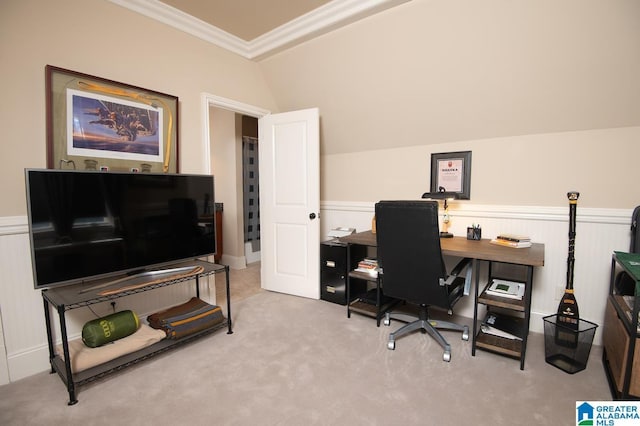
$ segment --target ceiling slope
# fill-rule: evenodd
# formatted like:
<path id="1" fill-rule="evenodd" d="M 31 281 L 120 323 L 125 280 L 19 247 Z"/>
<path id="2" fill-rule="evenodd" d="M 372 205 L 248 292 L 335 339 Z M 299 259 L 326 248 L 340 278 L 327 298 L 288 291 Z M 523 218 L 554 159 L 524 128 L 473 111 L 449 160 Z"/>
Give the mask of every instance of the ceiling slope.
<path id="1" fill-rule="evenodd" d="M 247 41 L 158 0 L 109 0 L 111 2 L 151 18 L 242 56 L 248 59 L 259 60 L 308 40 L 395 6 L 411 0 L 334 0 L 312 11 L 290 21 L 252 40 Z"/>

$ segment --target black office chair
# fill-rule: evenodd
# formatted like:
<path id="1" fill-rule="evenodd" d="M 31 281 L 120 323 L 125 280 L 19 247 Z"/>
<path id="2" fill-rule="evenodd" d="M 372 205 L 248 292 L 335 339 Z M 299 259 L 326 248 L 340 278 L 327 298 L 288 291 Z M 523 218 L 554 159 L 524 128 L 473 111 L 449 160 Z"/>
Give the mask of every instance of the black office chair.
<path id="1" fill-rule="evenodd" d="M 451 347 L 437 329 L 448 329 L 462 331 L 462 340 L 469 340 L 469 326 L 430 319 L 428 309 L 432 306 L 446 309 L 451 315 L 453 306 L 463 295 L 468 294 L 471 280 L 470 259 L 462 259 L 450 274 L 447 274 L 441 250 L 438 222 L 438 204 L 434 201 L 380 201 L 375 206 L 378 261 L 381 269 L 382 285 L 384 295 L 417 305 L 419 310 L 417 317 L 394 313 L 386 313 L 384 324 L 389 325 L 392 318 L 401 320 L 408 323 L 389 335 L 388 349 L 395 350 L 395 339 L 419 329 L 431 335 L 444 349 L 443 360 L 449 362 L 451 355 Z M 462 273 L 465 268 L 467 272 L 463 279 Z"/>

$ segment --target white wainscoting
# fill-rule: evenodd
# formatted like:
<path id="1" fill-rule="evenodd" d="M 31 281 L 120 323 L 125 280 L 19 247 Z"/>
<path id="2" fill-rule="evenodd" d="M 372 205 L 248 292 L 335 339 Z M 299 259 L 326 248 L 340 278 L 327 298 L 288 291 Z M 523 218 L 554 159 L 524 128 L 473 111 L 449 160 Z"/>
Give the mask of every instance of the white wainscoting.
<path id="1" fill-rule="evenodd" d="M 542 316 L 556 313 L 558 304 L 566 283 L 567 273 L 569 207 L 559 207 L 477 205 L 453 201 L 449 210 L 451 218 L 449 230 L 457 236 L 466 236 L 466 228 L 474 223 L 481 225 L 483 238 L 493 238 L 499 233 L 505 232 L 531 235 L 533 242 L 545 243 L 545 266 L 534 269 L 534 285 L 533 289 L 530 328 L 532 332 L 544 333 Z M 582 208 L 578 206 L 577 211 L 574 285 L 581 317 L 602 326 L 610 276 L 611 256 L 613 251 L 628 251 L 630 242 L 630 226 L 632 210 Z M 358 231 L 371 229 L 371 221 L 374 215 L 374 203 L 325 201 L 321 205 L 322 235 L 324 240 L 330 229 L 338 226 L 353 227 Z M 473 307 L 472 298 L 468 298 L 457 305 L 456 313 L 469 318 L 473 318 Z M 601 328 L 597 329 L 594 344 L 601 344 Z"/>
<path id="2" fill-rule="evenodd" d="M 49 369 L 47 344 L 41 294 L 33 287 L 28 232 L 25 217 L 0 217 L 0 317 L 0 385 Z M 478 222 L 483 228 L 483 237 L 490 238 L 501 232 L 529 234 L 534 241 L 545 244 L 545 266 L 535 270 L 532 306 L 531 331 L 543 333 L 543 316 L 555 313 L 566 279 L 566 265 L 568 245 L 568 207 L 557 207 L 474 205 L 463 202 L 452 202 L 450 209 L 451 220 L 450 229 L 455 235 L 466 235 L 466 226 Z M 578 207 L 575 258 L 575 288 L 582 318 L 602 325 L 606 297 L 608 289 L 611 255 L 614 250 L 626 251 L 629 247 L 631 209 L 592 209 Z M 325 201 L 321 205 L 322 234 L 323 240 L 331 228 L 339 226 L 355 227 L 359 231 L 370 229 L 374 211 L 374 203 Z M 131 309 L 143 317 L 155 310 L 186 300 L 193 295 L 193 283 L 189 282 L 116 300 L 116 310 Z M 111 312 L 111 305 L 104 303 L 92 307 L 94 313 L 83 307 L 68 313 L 69 334 L 73 338 L 78 337 L 85 321 Z M 201 280 L 201 295 L 215 304 L 214 280 Z M 473 316 L 472 298 L 467 298 L 458 308 L 456 312 L 469 318 Z M 594 344 L 601 344 L 601 328 L 597 329 Z M 57 315 L 53 315 L 57 329 Z"/>
<path id="3" fill-rule="evenodd" d="M 0 217 L 0 319 L 0 339 L 0 386 L 49 369 L 47 340 L 45 326 L 43 303 L 40 291 L 33 289 L 33 282 L 29 238 L 26 217 Z M 187 300 L 195 294 L 194 280 L 115 300 L 117 311 L 131 309 L 143 319 L 151 313 Z M 97 316 L 103 316 L 113 312 L 113 308 L 107 301 L 87 308 L 80 308 L 68 312 L 66 317 L 69 339 L 80 338 L 83 324 Z M 200 280 L 200 297 L 211 303 L 215 303 L 215 280 L 213 276 Z M 59 343 L 59 323 L 57 313 L 52 309 L 56 342 Z"/>
<path id="4" fill-rule="evenodd" d="M 6 349 L 4 343 L 4 339 L 2 321 L 2 313 L 0 308 L 0 385 L 9 383 L 9 376 L 8 365 L 6 357 Z"/>

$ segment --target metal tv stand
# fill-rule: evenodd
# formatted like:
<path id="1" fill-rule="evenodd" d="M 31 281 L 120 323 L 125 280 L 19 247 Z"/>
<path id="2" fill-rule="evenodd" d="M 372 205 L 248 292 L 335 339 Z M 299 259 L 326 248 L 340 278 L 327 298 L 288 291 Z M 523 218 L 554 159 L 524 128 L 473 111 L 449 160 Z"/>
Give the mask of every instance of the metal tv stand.
<path id="1" fill-rule="evenodd" d="M 126 276 L 99 284 L 84 288 L 79 291 L 79 294 L 91 292 L 100 289 L 111 287 L 117 284 L 127 286 L 138 283 L 143 284 L 146 282 L 154 282 L 160 279 L 165 279 L 191 271 L 195 267 L 191 266 L 186 266 L 182 267 L 173 267 L 155 270 L 144 270 L 144 271 L 132 274 L 127 274 Z"/>
<path id="2" fill-rule="evenodd" d="M 228 266 L 200 260 L 194 260 L 174 265 L 165 270 L 128 276 L 115 280 L 99 280 L 75 285 L 49 289 L 42 291 L 45 316 L 51 373 L 57 372 L 66 385 L 69 396 L 69 405 L 77 404 L 76 387 L 96 380 L 159 354 L 187 343 L 227 326 L 227 334 L 232 334 L 229 270 Z M 200 297 L 199 278 L 225 272 L 227 320 L 210 328 L 176 340 L 164 339 L 150 346 L 76 373 L 72 372 L 65 315 L 67 311 L 179 283 L 195 279 L 196 296 Z M 51 308 L 55 308 L 59 317 L 62 351 L 62 356 L 56 352 L 54 345 L 54 332 L 51 317 Z M 125 284 L 122 291 L 116 289 L 107 295 L 101 295 L 101 290 L 117 283 Z M 134 285 L 128 280 L 141 280 L 147 279 L 148 285 Z M 195 267 L 199 267 L 199 273 L 185 276 L 185 271 L 191 270 Z"/>

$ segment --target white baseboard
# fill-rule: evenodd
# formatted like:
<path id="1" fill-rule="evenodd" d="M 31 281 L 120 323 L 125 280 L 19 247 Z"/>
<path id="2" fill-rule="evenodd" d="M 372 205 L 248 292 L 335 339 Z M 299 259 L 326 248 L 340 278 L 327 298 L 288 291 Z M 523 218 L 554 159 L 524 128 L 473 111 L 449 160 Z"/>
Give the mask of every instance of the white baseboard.
<path id="1" fill-rule="evenodd" d="M 24 351 L 12 355 L 7 358 L 7 362 L 10 382 L 14 382 L 19 380 L 41 372 L 50 370 L 48 346 L 47 345 L 43 345 Z"/>
<path id="2" fill-rule="evenodd" d="M 261 260 L 261 253 L 260 251 L 254 252 L 252 250 L 252 244 L 249 242 L 245 242 L 245 251 L 246 263 L 248 264 L 257 262 Z"/>
<path id="3" fill-rule="evenodd" d="M 234 256 L 223 254 L 221 257 L 221 263 L 228 266 L 232 269 L 242 269 L 246 268 L 247 261 L 245 256 Z"/>
<path id="4" fill-rule="evenodd" d="M 2 316 L 0 311 L 0 386 L 6 384 L 10 382 L 9 372 L 9 368 L 6 357 L 6 350 L 5 346 L 2 325 Z"/>

